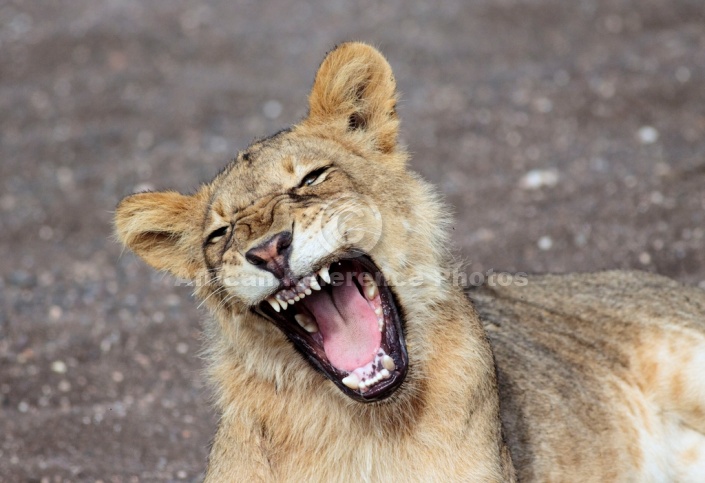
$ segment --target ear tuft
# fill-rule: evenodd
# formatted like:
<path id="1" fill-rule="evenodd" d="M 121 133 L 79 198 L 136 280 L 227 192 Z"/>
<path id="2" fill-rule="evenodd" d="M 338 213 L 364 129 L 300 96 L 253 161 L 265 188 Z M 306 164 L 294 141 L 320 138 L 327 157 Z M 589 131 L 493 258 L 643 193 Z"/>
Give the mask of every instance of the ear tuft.
<path id="1" fill-rule="evenodd" d="M 365 128 L 367 123 L 364 117 L 358 112 L 355 112 L 350 115 L 348 122 L 348 126 L 350 130 L 356 130 Z"/>
<path id="2" fill-rule="evenodd" d="M 173 192 L 158 192 L 154 193 L 140 193 L 124 198 L 118 206 L 115 215 L 115 229 L 118 240 L 157 270 L 166 270 L 178 277 L 191 279 L 195 277 L 200 266 L 199 259 L 199 235 L 197 231 L 200 224 L 196 218 L 203 213 L 197 196 L 188 196 Z"/>
<path id="3" fill-rule="evenodd" d="M 396 85 L 391 68 L 381 53 L 374 48 L 364 43 L 353 42 L 340 45 L 326 56 L 318 71 L 309 99 L 309 116 L 305 122 L 310 126 L 320 126 L 339 135 L 351 134 L 354 141 L 363 142 L 368 148 L 386 153 L 392 152 L 397 146 L 398 121 L 395 108 L 397 99 Z"/>

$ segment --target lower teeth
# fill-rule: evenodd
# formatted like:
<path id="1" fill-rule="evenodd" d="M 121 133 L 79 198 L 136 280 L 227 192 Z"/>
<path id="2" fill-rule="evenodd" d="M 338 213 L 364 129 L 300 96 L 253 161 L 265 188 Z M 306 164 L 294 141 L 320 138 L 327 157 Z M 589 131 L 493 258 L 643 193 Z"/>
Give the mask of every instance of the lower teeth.
<path id="1" fill-rule="evenodd" d="M 391 377 L 391 372 L 396 369 L 396 365 L 391 357 L 385 353 L 381 348 L 376 355 L 374 360 L 367 364 L 349 373 L 341 382 L 349 388 L 353 390 L 359 390 L 362 394 L 370 388 L 378 383 Z M 382 369 L 375 369 L 380 367 Z"/>
<path id="2" fill-rule="evenodd" d="M 295 314 L 294 318 L 301 327 L 309 333 L 313 333 L 318 332 L 318 327 L 314 319 L 303 313 L 298 313 L 300 314 Z"/>

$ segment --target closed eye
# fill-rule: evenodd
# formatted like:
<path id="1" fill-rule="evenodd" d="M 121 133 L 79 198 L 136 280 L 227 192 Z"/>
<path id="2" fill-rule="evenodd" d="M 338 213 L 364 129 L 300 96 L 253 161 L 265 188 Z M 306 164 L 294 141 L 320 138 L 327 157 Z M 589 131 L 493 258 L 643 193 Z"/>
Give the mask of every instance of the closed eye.
<path id="1" fill-rule="evenodd" d="M 310 172 L 304 177 L 299 185 L 299 188 L 316 185 L 321 182 L 325 179 L 324 173 L 329 170 L 330 166 L 325 166 L 314 170 Z"/>
<path id="2" fill-rule="evenodd" d="M 226 234 L 229 227 L 227 226 L 223 226 L 211 232 L 208 236 L 206 242 L 206 244 L 211 244 L 215 243 L 219 240 Z"/>

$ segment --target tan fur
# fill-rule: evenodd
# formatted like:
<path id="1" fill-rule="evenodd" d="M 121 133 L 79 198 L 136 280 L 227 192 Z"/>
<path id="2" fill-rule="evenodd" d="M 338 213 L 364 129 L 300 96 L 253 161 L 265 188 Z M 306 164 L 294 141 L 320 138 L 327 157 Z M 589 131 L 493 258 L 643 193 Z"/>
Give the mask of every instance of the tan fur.
<path id="1" fill-rule="evenodd" d="M 454 264 L 448 252 L 447 213 L 433 189 L 406 168 L 407 154 L 397 145 L 396 87 L 390 66 L 378 51 L 361 43 L 348 43 L 331 52 L 320 67 L 309 100 L 309 115 L 292 129 L 253 144 L 211 182 L 192 195 L 145 193 L 123 199 L 115 215 L 118 239 L 155 268 L 197 281 L 197 293 L 215 316 L 208 326 L 208 367 L 221 417 L 209 460 L 207 481 L 514 481 L 515 468 L 520 481 L 697 481 L 705 456 L 705 384 L 699 375 L 705 355 L 705 294 L 666 279 L 641 273 L 611 272 L 583 275 L 530 277 L 524 286 L 488 286 L 471 292 L 472 304 L 461 288 L 440 276 Z M 276 326 L 248 309 L 272 293 L 273 275 L 245 262 L 243 254 L 269 237 L 295 225 L 291 268 L 299 277 L 308 274 L 313 265 L 342 250 L 363 246 L 394 287 L 398 305 L 403 309 L 410 370 L 403 385 L 388 400 L 365 404 L 351 400 L 300 356 Z M 303 176 L 326 163 L 334 166 L 316 186 L 298 187 Z M 228 234 L 212 244 L 203 244 L 210 233 L 220 228 Z M 347 210 L 356 210 L 354 218 L 340 217 Z M 254 277 L 258 286 L 244 285 Z"/>

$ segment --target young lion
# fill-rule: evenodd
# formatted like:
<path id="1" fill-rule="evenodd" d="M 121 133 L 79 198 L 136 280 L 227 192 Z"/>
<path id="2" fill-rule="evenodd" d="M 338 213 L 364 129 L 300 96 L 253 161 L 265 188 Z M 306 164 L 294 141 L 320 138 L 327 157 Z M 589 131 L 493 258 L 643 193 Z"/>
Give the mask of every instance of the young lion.
<path id="1" fill-rule="evenodd" d="M 330 53 L 319 68 L 309 100 L 309 114 L 297 126 L 250 145 L 212 181 L 190 196 L 172 192 L 142 193 L 127 197 L 119 204 L 115 220 L 118 239 L 153 267 L 192 280 L 215 318 L 207 326 L 209 369 L 221 418 L 210 456 L 206 481 L 457 481 L 617 482 L 705 481 L 705 292 L 647 273 L 618 271 L 579 275 L 529 277 L 520 285 L 489 284 L 468 294 L 442 274 L 454 263 L 448 253 L 447 212 L 434 189 L 406 168 L 407 155 L 397 143 L 396 85 L 389 65 L 378 51 L 362 43 L 345 43 Z"/>

